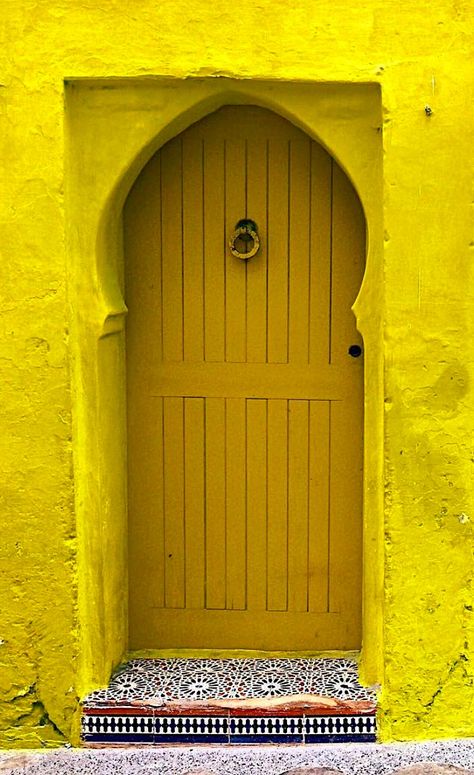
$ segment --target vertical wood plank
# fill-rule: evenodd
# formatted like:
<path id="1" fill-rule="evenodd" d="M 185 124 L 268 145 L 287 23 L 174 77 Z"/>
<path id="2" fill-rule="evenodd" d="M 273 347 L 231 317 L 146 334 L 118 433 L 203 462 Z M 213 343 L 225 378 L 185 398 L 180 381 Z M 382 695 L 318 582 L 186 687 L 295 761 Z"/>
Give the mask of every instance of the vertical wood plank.
<path id="1" fill-rule="evenodd" d="M 246 327 L 247 335 L 247 362 L 267 362 L 267 259 L 265 242 L 267 231 L 266 223 L 267 213 L 267 141 L 263 139 L 257 139 L 249 138 L 247 149 L 247 216 L 256 222 L 261 236 L 261 243 L 259 252 L 248 261 L 246 270 L 247 276 L 247 303 L 246 307 L 247 321 Z"/>
<path id="2" fill-rule="evenodd" d="M 307 611 L 308 607 L 308 402 L 301 400 L 289 400 L 289 409 L 288 466 L 289 470 L 288 495 L 288 593 L 289 603 L 288 607 L 290 611 Z"/>
<path id="3" fill-rule="evenodd" d="M 310 143 L 309 139 L 292 140 L 290 146 L 290 175 L 289 198 L 290 202 L 289 247 L 289 360 L 293 363 L 308 363 L 309 357 L 308 343 L 309 303 L 309 261 L 310 257 L 309 234 L 309 183 L 310 177 L 309 154 Z"/>
<path id="4" fill-rule="evenodd" d="M 193 609 L 201 609 L 205 607 L 205 530 L 204 507 L 205 502 L 204 449 L 204 398 L 185 398 L 185 537 L 186 555 L 185 559 L 186 607 Z"/>
<path id="5" fill-rule="evenodd" d="M 185 606 L 185 592 L 184 575 L 185 553 L 184 512 L 184 457 L 183 434 L 183 398 L 164 398 L 164 420 L 163 424 L 164 442 L 164 540 L 165 590 L 165 607 L 172 608 L 181 608 Z"/>
<path id="6" fill-rule="evenodd" d="M 130 192 L 123 210 L 124 228 L 124 255 L 128 258 L 125 262 L 125 299 L 128 307 L 127 324 L 127 343 L 136 355 L 133 370 L 130 370 L 129 378 L 135 380 L 143 375 L 147 377 L 151 357 L 154 364 L 162 359 L 161 294 L 161 154 L 156 153 L 142 171 Z M 142 271 L 136 270 L 139 265 Z"/>
<path id="7" fill-rule="evenodd" d="M 143 612 L 149 606 L 164 606 L 164 572 L 163 557 L 164 553 L 163 498 L 163 452 L 162 409 L 163 399 L 157 398 L 145 403 L 137 401 L 129 416 L 131 443 L 129 448 L 131 461 L 138 457 L 143 465 L 129 465 L 128 491 L 130 503 L 134 505 L 129 514 L 129 530 L 128 551 L 129 555 L 130 615 L 135 625 L 142 629 Z"/>
<path id="8" fill-rule="evenodd" d="M 248 576 L 247 599 L 248 610 L 262 611 L 266 609 L 267 543 L 267 468 L 266 449 L 267 427 L 266 411 L 267 401 L 259 399 L 247 399 L 247 572 Z"/>
<path id="9" fill-rule="evenodd" d="M 329 401 L 309 401 L 309 407 L 309 518 L 309 528 L 308 543 L 309 553 L 308 574 L 309 596 L 308 594 L 309 611 L 316 612 L 328 611 L 328 583 L 329 561 L 328 557 L 329 543 L 329 478 L 330 474 L 329 461 Z"/>
<path id="10" fill-rule="evenodd" d="M 246 262 L 233 256 L 227 246 L 226 251 L 226 293 L 225 297 L 226 313 L 226 360 L 230 362 L 244 362 L 246 358 Z M 246 217 L 246 141 L 231 138 L 226 140 L 225 149 L 225 191 L 226 213 L 226 231 L 228 240 L 233 232 L 238 221 Z"/>
<path id="11" fill-rule="evenodd" d="M 225 206 L 224 185 L 225 181 L 224 158 L 224 141 L 222 137 L 211 132 L 204 142 L 204 272 L 205 350 L 205 361 L 219 362 L 225 360 L 225 264 L 228 250 L 225 217 Z"/>
<path id="12" fill-rule="evenodd" d="M 344 611 L 352 627 L 353 622 L 360 623 L 361 575 L 362 564 L 361 549 L 362 469 L 362 424 L 361 397 L 357 389 L 354 398 L 358 405 L 355 412 L 352 401 L 331 401 L 331 448 L 330 452 L 331 468 L 330 495 L 329 594 L 329 611 L 334 612 Z M 347 439 L 351 439 L 350 446 Z"/>
<path id="13" fill-rule="evenodd" d="M 284 611 L 288 608 L 288 463 L 287 455 L 288 436 L 288 402 L 284 400 L 268 400 L 268 527 L 267 548 L 268 566 L 267 589 L 267 610 Z"/>
<path id="14" fill-rule="evenodd" d="M 204 357 L 204 309 L 203 286 L 203 170 L 203 150 L 201 138 L 191 131 L 183 134 L 183 157 L 182 164 L 183 186 L 183 332 L 184 361 L 202 361 Z"/>
<path id="15" fill-rule="evenodd" d="M 350 401 L 331 402 L 330 501 L 329 561 L 329 610 L 333 612 L 344 611 L 349 627 L 355 632 L 360 625 L 361 571 L 362 454 L 363 386 L 363 358 L 353 362 L 347 352 L 350 345 L 356 343 L 362 344 L 351 309 L 362 280 L 365 254 L 365 223 L 361 205 L 351 184 L 341 169 L 333 162 L 332 233 L 331 346 L 331 361 L 336 365 L 350 363 L 352 373 Z"/>
<path id="16" fill-rule="evenodd" d="M 127 318 L 127 351 L 132 356 L 127 366 L 128 442 L 128 488 L 129 510 L 128 530 L 130 631 L 136 638 L 141 636 L 149 607 L 164 605 L 164 584 L 163 459 L 162 398 L 148 398 L 146 387 L 150 372 L 161 362 L 161 161 L 159 152 L 153 156 L 137 179 L 130 192 L 124 207 L 125 298 L 129 311 Z M 143 271 L 137 272 L 137 266 L 141 266 Z"/>
<path id="17" fill-rule="evenodd" d="M 318 144 L 311 140 L 311 176 L 310 209 L 311 214 L 310 237 L 311 260 L 310 265 L 310 309 L 309 332 L 309 359 L 312 364 L 329 363 L 329 331 L 331 259 L 332 160 L 331 156 Z"/>
<path id="18" fill-rule="evenodd" d="M 268 221 L 267 235 L 268 291 L 268 362 L 273 363 L 285 363 L 288 359 L 288 215 L 289 210 L 288 191 L 288 172 L 289 150 L 288 139 L 284 137 L 280 139 L 272 135 L 269 139 L 268 148 Z"/>
<path id="19" fill-rule="evenodd" d="M 231 609 L 237 609 L 242 610 L 246 608 L 247 567 L 246 556 L 247 532 L 246 517 L 246 399 L 226 399 L 226 452 L 225 457 L 226 479 L 226 512 L 227 516 L 226 535 L 226 554 L 227 558 L 226 577 L 226 608 Z"/>
<path id="20" fill-rule="evenodd" d="M 365 223 L 362 208 L 350 181 L 337 164 L 333 164 L 332 248 L 332 264 L 331 323 L 332 327 L 331 336 L 332 349 L 331 354 L 332 362 L 336 363 L 347 362 L 348 357 L 347 352 L 351 344 L 362 344 L 362 339 L 356 328 L 356 321 L 351 309 L 355 300 L 363 278 L 365 251 Z"/>
<path id="21" fill-rule="evenodd" d="M 225 587 L 226 575 L 226 521 L 225 464 L 225 398 L 207 398 L 206 403 L 206 418 L 205 423 L 206 431 L 206 608 L 213 609 L 225 609 L 226 595 Z"/>
<path id="22" fill-rule="evenodd" d="M 162 293 L 163 359 L 170 361 L 180 361 L 183 357 L 183 291 L 182 196 L 182 138 L 178 137 L 166 144 L 161 151 L 161 166 L 162 190 L 167 193 L 162 198 L 162 221 L 161 225 L 162 239 Z"/>

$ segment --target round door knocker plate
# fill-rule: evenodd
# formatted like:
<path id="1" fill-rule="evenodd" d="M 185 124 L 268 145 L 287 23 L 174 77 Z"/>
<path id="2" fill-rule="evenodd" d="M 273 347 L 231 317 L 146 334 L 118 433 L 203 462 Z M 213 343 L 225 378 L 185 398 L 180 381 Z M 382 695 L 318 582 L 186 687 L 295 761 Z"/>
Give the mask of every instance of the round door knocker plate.
<path id="1" fill-rule="evenodd" d="M 230 239 L 229 245 L 232 255 L 240 259 L 247 260 L 256 255 L 260 247 L 260 242 L 257 224 L 253 221 L 249 219 L 242 219 L 235 225 L 235 230 Z"/>

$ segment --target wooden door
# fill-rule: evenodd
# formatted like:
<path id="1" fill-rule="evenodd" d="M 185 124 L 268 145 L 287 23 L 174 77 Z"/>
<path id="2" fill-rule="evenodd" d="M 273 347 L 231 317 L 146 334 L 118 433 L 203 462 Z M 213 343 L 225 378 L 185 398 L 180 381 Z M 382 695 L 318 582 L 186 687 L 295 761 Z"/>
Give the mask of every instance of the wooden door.
<path id="1" fill-rule="evenodd" d="M 360 646 L 361 593 L 362 359 L 349 356 L 348 347 L 361 344 L 351 307 L 360 286 L 364 266 L 365 224 L 358 198 L 344 173 L 321 146 L 279 115 L 255 106 L 226 106 L 191 126 L 156 153 L 140 174 L 125 204 L 124 219 L 126 265 L 129 475 L 130 648 L 202 648 L 284 650 L 352 649 Z M 248 217 L 256 222 L 261 240 L 259 253 L 247 261 L 232 256 L 228 242 L 238 220 Z"/>

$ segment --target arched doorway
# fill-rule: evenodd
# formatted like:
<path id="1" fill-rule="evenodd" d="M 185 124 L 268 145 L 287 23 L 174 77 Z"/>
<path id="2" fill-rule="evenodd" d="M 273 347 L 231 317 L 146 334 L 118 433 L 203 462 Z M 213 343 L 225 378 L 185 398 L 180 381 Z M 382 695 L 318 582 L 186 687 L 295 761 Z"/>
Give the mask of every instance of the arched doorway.
<path id="1" fill-rule="evenodd" d="M 149 161 L 130 192 L 124 211 L 127 320 L 130 648 L 243 648 L 291 651 L 358 648 L 360 644 L 361 599 L 363 366 L 357 350 L 362 345 L 351 309 L 362 279 L 365 253 L 365 223 L 359 200 L 345 174 L 320 145 L 280 116 L 257 106 L 223 106 L 167 143 Z M 228 241 L 243 218 L 256 223 L 261 247 L 251 259 L 232 255 Z M 243 237 L 235 246 L 243 253 L 254 242 Z"/>

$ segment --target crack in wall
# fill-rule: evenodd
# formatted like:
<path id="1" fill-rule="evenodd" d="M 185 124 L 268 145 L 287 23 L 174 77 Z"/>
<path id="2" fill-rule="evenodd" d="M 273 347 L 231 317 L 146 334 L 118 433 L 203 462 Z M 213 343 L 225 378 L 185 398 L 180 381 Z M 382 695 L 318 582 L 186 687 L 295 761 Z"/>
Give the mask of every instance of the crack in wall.
<path id="1" fill-rule="evenodd" d="M 426 703 L 422 703 L 423 707 L 430 710 L 433 706 L 436 700 L 442 693 L 458 667 L 462 666 L 463 674 L 463 678 L 467 681 L 472 681 L 465 667 L 465 663 L 469 662 L 469 657 L 468 655 L 469 643 L 464 644 L 466 651 L 462 652 L 454 662 L 449 667 L 446 677 L 440 681 L 439 686 L 433 694 L 430 700 Z"/>
<path id="2" fill-rule="evenodd" d="M 32 734 L 39 739 L 41 746 L 45 747 L 52 741 L 56 743 L 66 743 L 68 739 L 65 734 L 51 716 L 39 694 L 37 681 L 19 691 L 9 699 L 2 703 L 3 707 L 10 709 L 11 718 L 5 739 L 9 743 L 14 739 L 21 742 L 15 733 L 15 730 L 21 729 L 21 737 L 27 738 Z"/>

